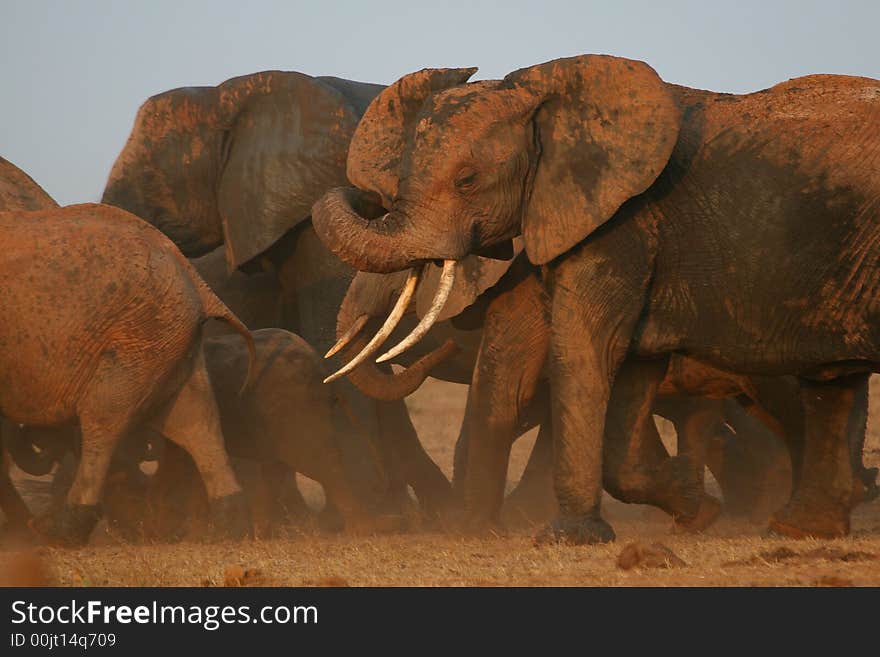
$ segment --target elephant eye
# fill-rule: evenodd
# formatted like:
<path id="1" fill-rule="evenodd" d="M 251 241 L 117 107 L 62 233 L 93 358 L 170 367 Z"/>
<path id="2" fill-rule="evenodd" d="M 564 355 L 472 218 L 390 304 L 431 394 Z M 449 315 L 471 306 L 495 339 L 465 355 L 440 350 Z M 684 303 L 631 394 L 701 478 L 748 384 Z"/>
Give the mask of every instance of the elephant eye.
<path id="1" fill-rule="evenodd" d="M 466 191 L 472 189 L 476 183 L 477 175 L 476 171 L 470 168 L 465 168 L 460 171 L 456 177 L 454 182 L 455 188 L 461 191 Z"/>

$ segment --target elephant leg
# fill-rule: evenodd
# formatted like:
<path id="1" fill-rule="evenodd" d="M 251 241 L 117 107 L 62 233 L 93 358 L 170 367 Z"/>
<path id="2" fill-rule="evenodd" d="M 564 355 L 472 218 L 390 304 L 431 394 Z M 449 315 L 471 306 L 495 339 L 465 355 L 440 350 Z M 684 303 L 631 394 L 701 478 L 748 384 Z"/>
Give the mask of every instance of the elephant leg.
<path id="1" fill-rule="evenodd" d="M 823 538 L 848 535 L 851 509 L 858 500 L 851 446 L 851 434 L 861 428 L 863 411 L 858 401 L 861 392 L 867 384 L 869 374 L 857 374 L 822 383 L 801 381 L 801 396 L 805 413 L 805 437 L 801 477 L 789 503 L 774 515 L 771 521 L 771 529 L 781 534 L 794 537 L 813 536 Z"/>
<path id="2" fill-rule="evenodd" d="M 856 388 L 851 420 L 849 424 L 848 439 L 852 466 L 855 477 L 854 501 L 856 504 L 876 498 L 880 492 L 876 480 L 878 467 L 865 468 L 863 460 L 864 444 L 867 432 L 869 381 L 869 376 L 864 382 Z"/>
<path id="3" fill-rule="evenodd" d="M 805 428 L 804 407 L 802 403 L 800 385 L 795 377 L 773 377 L 755 376 L 750 378 L 750 383 L 753 389 L 750 394 L 737 396 L 737 401 L 748 414 L 759 421 L 785 444 L 790 463 L 790 490 L 798 485 L 803 460 Z M 867 408 L 867 391 L 863 402 Z"/>
<path id="4" fill-rule="evenodd" d="M 308 517 L 311 512 L 296 482 L 296 472 L 283 462 L 264 462 L 261 466 L 262 474 L 268 490 L 269 495 L 270 515 L 273 522 L 277 522 L 290 518 L 300 519 Z"/>
<path id="5" fill-rule="evenodd" d="M 325 492 L 326 504 L 321 517 L 321 524 L 329 530 L 341 529 L 339 516 L 346 531 L 357 533 L 382 533 L 402 529 L 402 516 L 395 514 L 378 514 L 365 500 L 369 499 L 368 495 L 360 493 L 364 490 L 355 484 L 347 473 L 341 450 L 333 439 L 332 432 L 328 431 L 323 437 L 317 434 L 308 436 L 308 440 L 281 440 L 277 447 L 277 455 L 290 470 L 295 469 L 321 485 Z"/>
<path id="6" fill-rule="evenodd" d="M 651 242 L 638 223 L 629 224 L 618 224 L 612 229 L 595 236 L 546 269 L 544 275 L 551 298 L 550 377 L 554 454 L 554 485 L 559 506 L 559 516 L 538 538 L 539 542 L 562 540 L 580 544 L 612 541 L 614 530 L 600 515 L 603 486 L 603 449 L 606 414 L 615 377 L 630 348 L 652 273 Z"/>
<path id="7" fill-rule="evenodd" d="M 396 439 L 390 430 L 384 432 L 380 422 L 379 402 L 362 393 L 348 381 L 340 381 L 338 390 L 341 397 L 340 408 L 343 412 L 334 413 L 334 432 L 348 468 L 355 478 L 366 480 L 376 478 L 377 489 L 371 491 L 371 495 L 377 496 L 382 507 L 390 513 L 402 513 L 411 503 L 400 453 L 393 447 Z M 321 513 L 322 523 L 327 526 L 341 526 L 341 518 L 331 499 Z"/>
<path id="8" fill-rule="evenodd" d="M 404 402 L 400 401 L 376 401 L 380 440 L 390 447 L 395 456 L 402 477 L 413 489 L 424 512 L 431 517 L 446 511 L 452 504 L 452 493 L 450 483 L 440 469 L 423 448 Z"/>
<path id="9" fill-rule="evenodd" d="M 653 410 L 672 422 L 676 431 L 677 455 L 688 459 L 693 465 L 693 476 L 699 480 L 701 487 L 705 481 L 705 467 L 709 461 L 714 441 L 723 428 L 724 418 L 721 400 L 674 395 L 656 404 Z"/>
<path id="10" fill-rule="evenodd" d="M 466 479 L 467 462 L 470 439 L 467 430 L 467 416 L 465 416 L 459 435 L 454 446 L 452 487 L 456 503 L 464 507 L 464 483 Z"/>
<path id="11" fill-rule="evenodd" d="M 49 508 L 55 510 L 61 509 L 64 505 L 69 491 L 72 485 L 77 469 L 80 456 L 79 455 L 80 450 L 79 445 L 81 441 L 78 436 L 77 441 L 76 449 L 66 452 L 58 461 L 57 466 L 52 476 L 52 480 L 50 486 L 50 497 Z"/>
<path id="12" fill-rule="evenodd" d="M 464 462 L 464 472 L 456 472 L 465 505 L 465 523 L 469 530 L 481 530 L 490 524 L 500 521 L 511 444 L 517 435 L 521 419 L 534 398 L 544 367 L 549 347 L 549 325 L 547 319 L 547 299 L 537 275 L 531 274 L 512 280 L 489 305 L 486 312 L 483 334 L 468 396 L 460 441 L 466 448 L 466 458 L 459 457 L 459 465 Z"/>
<path id="13" fill-rule="evenodd" d="M 80 416 L 82 438 L 80 459 L 64 503 L 60 508 L 51 509 L 46 515 L 33 521 L 32 526 L 38 533 L 46 536 L 51 542 L 62 545 L 76 546 L 85 544 L 101 515 L 99 504 L 102 490 L 107 476 L 114 448 L 128 423 L 127 418 L 109 422 L 87 411 Z"/>
<path id="14" fill-rule="evenodd" d="M 726 463 L 723 452 L 725 439 L 731 437 L 731 431 L 726 427 L 723 409 L 723 400 L 681 395 L 671 395 L 658 398 L 653 410 L 674 423 L 677 439 L 677 455 L 670 463 L 684 472 L 683 479 L 691 482 L 700 492 L 700 508 L 696 517 L 689 519 L 680 516 L 676 518 L 676 527 L 688 530 L 698 530 L 704 528 L 720 514 L 721 504 L 718 500 L 705 492 L 705 469 L 707 465 L 716 478 L 722 463 Z M 722 482 L 722 491 L 727 501 L 725 489 Z"/>
<path id="15" fill-rule="evenodd" d="M 6 529 L 14 532 L 18 532 L 26 528 L 28 522 L 31 518 L 31 513 L 15 487 L 9 475 L 9 469 L 11 464 L 9 455 L 0 442 L 0 507 L 6 518 L 7 524 Z"/>
<path id="16" fill-rule="evenodd" d="M 210 501 L 214 534 L 240 538 L 250 533 L 250 521 L 248 507 L 242 490 L 233 472 L 225 449 L 219 413 L 201 347 L 196 356 L 192 371 L 167 410 L 158 429 L 169 440 L 177 444 L 189 453 L 199 471 Z"/>
<path id="17" fill-rule="evenodd" d="M 114 451 L 123 436 L 129 429 L 142 404 L 144 380 L 137 376 L 141 371 L 128 364 L 127 353 L 121 356 L 115 352 L 109 352 L 101 360 L 95 370 L 89 385 L 79 402 L 79 419 L 81 439 L 79 459 L 74 476 L 63 505 L 49 510 L 45 515 L 33 520 L 31 526 L 38 533 L 47 537 L 51 542 L 64 545 L 81 545 L 86 543 L 101 514 L 99 504 Z"/>
<path id="18" fill-rule="evenodd" d="M 757 412 L 759 407 L 754 402 L 744 407 L 741 402 L 733 399 L 722 400 L 724 422 L 717 431 L 718 457 L 709 461 L 710 470 L 722 489 L 725 510 L 732 515 L 748 516 L 755 522 L 765 522 L 769 515 L 787 502 L 791 493 L 792 469 L 789 449 L 775 427 L 782 427 L 778 421 L 770 425 L 761 418 L 766 417 L 766 411 Z"/>
<path id="19" fill-rule="evenodd" d="M 555 510 L 556 504 L 552 486 L 552 439 L 549 390 L 547 385 L 543 385 L 538 390 L 529 408 L 521 419 L 519 425 L 515 432 L 521 436 L 536 426 L 547 427 L 546 431 L 540 432 L 519 482 L 504 503 L 503 512 L 509 509 L 516 519 L 521 517 L 519 510 L 524 511 L 534 503 L 541 509 L 551 505 Z M 454 458 L 453 489 L 459 504 L 463 504 L 463 485 L 467 463 L 468 436 L 467 431 L 461 431 L 455 445 Z M 538 495 L 532 500 L 532 494 Z M 535 515 L 529 512 L 528 517 Z"/>
<path id="20" fill-rule="evenodd" d="M 504 501 L 502 519 L 507 523 L 523 521 L 529 524 L 539 524 L 548 521 L 558 510 L 553 487 L 553 467 L 552 420 L 548 403 L 545 413 L 545 419 L 541 422 L 539 432 L 528 461 L 518 484 Z"/>
<path id="21" fill-rule="evenodd" d="M 148 495 L 145 531 L 147 537 L 168 541 L 179 540 L 183 538 L 199 516 L 203 515 L 207 501 L 203 485 L 199 478 L 199 473 L 190 456 L 183 448 L 172 442 L 166 442 Z"/>
<path id="22" fill-rule="evenodd" d="M 664 359 L 643 361 L 628 358 L 617 373 L 606 417 L 603 478 L 606 490 L 623 502 L 655 505 L 671 515 L 677 528 L 699 530 L 709 525 L 720 514 L 720 503 L 704 493 L 702 436 L 697 437 L 697 445 L 687 445 L 678 456 L 670 457 L 661 440 L 653 419 L 654 401 L 657 389 L 666 372 L 668 361 Z"/>

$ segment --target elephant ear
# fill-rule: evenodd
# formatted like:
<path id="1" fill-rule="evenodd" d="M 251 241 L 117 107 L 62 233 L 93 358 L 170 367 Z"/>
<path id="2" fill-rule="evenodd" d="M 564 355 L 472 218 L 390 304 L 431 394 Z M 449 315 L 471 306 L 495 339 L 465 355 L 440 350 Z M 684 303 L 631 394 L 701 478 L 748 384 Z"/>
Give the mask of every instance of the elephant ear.
<path id="1" fill-rule="evenodd" d="M 534 119 L 540 152 L 523 218 L 522 232 L 528 257 L 533 264 L 543 265 L 576 245 L 609 219 L 626 200 L 645 191 L 666 166 L 678 136 L 681 113 L 666 85 L 648 64 L 610 56 L 588 55 L 556 60 L 511 73 L 504 80 L 537 96 L 538 107 Z"/>
<path id="2" fill-rule="evenodd" d="M 366 110 L 352 138 L 347 165 L 347 174 L 351 183 L 364 190 L 375 192 L 381 197 L 383 204 L 387 209 L 397 193 L 400 161 L 415 119 L 426 99 L 438 91 L 464 83 L 476 72 L 476 68 L 455 69 L 425 69 L 402 77 L 375 97 Z"/>
<path id="3" fill-rule="evenodd" d="M 360 115 L 341 92 L 327 83 L 300 73 L 275 71 L 231 80 L 219 87 L 221 102 L 227 114 L 229 127 L 223 149 L 224 162 L 218 188 L 218 203 L 225 236 L 227 266 L 230 270 L 239 267 L 267 249 L 290 229 L 309 217 L 312 205 L 327 189 L 346 184 L 345 165 L 349 143 Z"/>

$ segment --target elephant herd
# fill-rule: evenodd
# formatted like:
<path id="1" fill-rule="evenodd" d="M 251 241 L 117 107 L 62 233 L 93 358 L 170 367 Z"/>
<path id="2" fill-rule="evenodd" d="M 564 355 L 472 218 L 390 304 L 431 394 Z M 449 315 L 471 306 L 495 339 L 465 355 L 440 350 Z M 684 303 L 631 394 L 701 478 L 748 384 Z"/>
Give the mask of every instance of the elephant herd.
<path id="1" fill-rule="evenodd" d="M 298 471 L 320 483 L 327 497 L 322 519 L 351 532 L 399 531 L 413 490 L 423 519 L 451 531 L 484 532 L 506 522 L 548 523 L 537 536 L 540 542 L 594 543 L 614 540 L 614 530 L 601 515 L 601 495 L 659 507 L 682 529 L 699 531 L 724 511 L 761 517 L 783 536 L 835 537 L 849 533 L 851 509 L 877 496 L 876 470 L 863 465 L 870 376 L 880 365 L 880 81 L 839 75 L 806 76 L 742 96 L 666 84 L 647 64 L 617 57 L 584 54 L 515 71 L 500 80 L 468 81 L 477 69 L 423 69 L 386 86 L 274 70 L 159 94 L 143 103 L 98 203 L 60 207 L 22 171 L 0 158 L 0 442 L 0 504 L 10 530 L 65 545 L 85 544 L 108 501 L 109 479 L 142 486 L 167 509 L 181 508 L 196 489 L 205 497 L 213 535 L 241 538 L 252 532 L 253 495 L 232 465 L 249 461 L 273 504 L 303 505 L 291 476 Z M 403 400 L 431 377 L 469 385 L 451 483 L 423 449 Z M 12 462 L 33 475 L 76 469 L 47 511 L 33 518 L 9 474 Z M 533 427 L 541 428 L 519 486 L 505 496 L 511 445 Z M 678 438 L 674 456 L 660 439 L 654 414 L 672 421 Z M 155 523 L 154 539 L 176 536 L 180 520 Z M 722 501 L 706 492 L 706 467 L 720 484 Z M 159 461 L 154 475 L 144 475 L 145 460 Z"/>

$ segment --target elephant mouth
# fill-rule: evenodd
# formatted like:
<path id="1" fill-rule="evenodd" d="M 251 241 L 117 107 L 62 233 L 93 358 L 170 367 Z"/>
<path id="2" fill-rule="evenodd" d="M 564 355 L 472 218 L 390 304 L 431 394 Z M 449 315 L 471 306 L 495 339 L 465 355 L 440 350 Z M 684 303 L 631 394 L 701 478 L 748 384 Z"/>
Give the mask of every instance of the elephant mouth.
<path id="1" fill-rule="evenodd" d="M 325 384 L 346 375 L 362 364 L 379 350 L 401 321 L 414 296 L 423 273 L 424 267 L 417 267 L 410 270 L 407 280 L 395 304 L 383 325 L 361 351 L 345 365 L 324 380 Z M 433 326 L 450 296 L 455 281 L 457 260 L 446 259 L 443 263 L 440 281 L 430 306 L 414 329 L 398 344 L 376 358 L 377 363 L 387 362 L 403 353 L 421 340 Z M 324 357 L 329 358 L 345 347 L 362 329 L 366 322 L 366 315 L 356 319 Z"/>
<path id="2" fill-rule="evenodd" d="M 409 270 L 407 281 L 386 321 L 375 335 L 353 359 L 324 381 L 328 383 L 348 374 L 377 352 L 399 324 L 414 296 L 427 264 L 438 260 L 443 262 L 440 281 L 429 308 L 413 331 L 397 345 L 380 355 L 376 362 L 385 362 L 399 355 L 420 341 L 433 326 L 450 296 L 455 281 L 457 261 L 467 255 L 466 245 L 453 233 L 427 223 L 422 230 L 414 231 L 410 217 L 401 203 L 390 203 L 392 210 L 386 210 L 379 196 L 356 188 L 347 187 L 331 189 L 312 208 L 312 223 L 318 236 L 341 260 L 362 271 L 386 274 Z M 363 327 L 363 319 L 358 319 L 361 324 L 343 332 L 340 341 L 327 353 L 327 358 L 346 346 Z"/>

